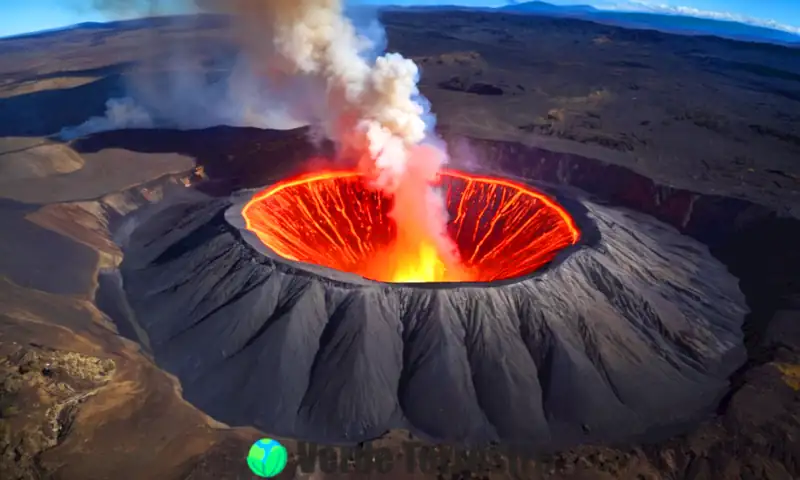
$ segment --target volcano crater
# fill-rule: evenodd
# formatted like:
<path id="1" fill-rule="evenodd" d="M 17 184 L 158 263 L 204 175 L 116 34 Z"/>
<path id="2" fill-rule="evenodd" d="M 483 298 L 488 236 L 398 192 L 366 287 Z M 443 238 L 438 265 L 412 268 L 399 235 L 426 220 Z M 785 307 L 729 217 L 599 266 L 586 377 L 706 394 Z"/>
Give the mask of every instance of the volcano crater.
<path id="1" fill-rule="evenodd" d="M 405 428 L 426 439 L 471 444 L 498 442 L 552 449 L 579 443 L 619 441 L 692 420 L 714 408 L 728 387 L 728 378 L 745 360 L 741 326 L 748 309 L 735 277 L 699 242 L 645 214 L 606 205 L 568 186 L 535 184 L 569 213 L 581 235 L 580 241 L 557 250 L 533 271 L 492 281 L 421 284 L 386 283 L 277 255 L 249 228 L 241 212 L 255 191 L 214 198 L 199 193 L 141 210 L 130 219 L 137 226 L 123 242 L 125 256 L 120 268 L 127 300 L 158 363 L 180 379 L 185 398 L 215 418 L 231 425 L 253 425 L 273 434 L 319 442 L 354 443 L 378 437 L 390 429 Z"/>
<path id="2" fill-rule="evenodd" d="M 532 273 L 552 261 L 558 252 L 577 243 L 582 234 L 569 212 L 547 195 L 530 186 L 500 178 L 449 170 L 440 172 L 435 186 L 441 195 L 450 218 L 446 232 L 456 249 L 460 264 L 455 272 L 445 278 L 415 279 L 393 278 L 392 273 L 403 268 L 397 265 L 399 259 L 391 255 L 398 228 L 392 218 L 392 196 L 370 187 L 364 176 L 354 171 L 335 171 L 307 174 L 273 185 L 249 198 L 249 192 L 243 192 L 244 203 L 238 201 L 232 221 L 241 213 L 245 228 L 255 234 L 260 242 L 250 243 L 256 248 L 290 262 L 300 268 L 316 265 L 375 280 L 397 283 L 441 283 L 452 282 L 489 283 L 509 280 Z"/>

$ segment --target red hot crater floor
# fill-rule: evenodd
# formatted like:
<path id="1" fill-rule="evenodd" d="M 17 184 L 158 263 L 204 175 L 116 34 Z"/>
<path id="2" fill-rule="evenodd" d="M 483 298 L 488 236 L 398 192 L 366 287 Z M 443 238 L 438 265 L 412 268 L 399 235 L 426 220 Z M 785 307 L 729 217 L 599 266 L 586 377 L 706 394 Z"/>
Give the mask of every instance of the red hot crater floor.
<path id="1" fill-rule="evenodd" d="M 351 171 L 332 171 L 305 175 L 278 183 L 255 195 L 242 209 L 247 229 L 255 233 L 264 245 L 283 258 L 356 274 L 379 281 L 398 281 L 394 268 L 381 268 L 392 263 L 387 257 L 404 258 L 403 252 L 395 251 L 396 225 L 389 215 L 394 201 L 384 193 L 368 187 L 361 174 Z M 560 250 L 578 242 L 581 233 L 569 213 L 553 199 L 532 187 L 505 179 L 449 170 L 441 173 L 436 186 L 442 190 L 451 218 L 446 230 L 457 245 L 461 262 L 459 280 L 486 282 L 508 279 L 529 274 L 551 261 Z"/>

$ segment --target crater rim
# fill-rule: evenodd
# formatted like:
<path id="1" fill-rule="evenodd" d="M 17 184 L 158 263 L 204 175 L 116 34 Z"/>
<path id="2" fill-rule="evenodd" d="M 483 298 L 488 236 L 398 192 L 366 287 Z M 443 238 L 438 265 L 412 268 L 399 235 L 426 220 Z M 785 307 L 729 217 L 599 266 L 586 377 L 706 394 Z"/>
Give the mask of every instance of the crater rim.
<path id="1" fill-rule="evenodd" d="M 377 286 L 381 287 L 428 290 L 446 290 L 464 288 L 496 288 L 516 284 L 545 274 L 553 269 L 577 251 L 596 245 L 600 239 L 600 233 L 579 199 L 589 195 L 572 187 L 553 185 L 526 178 L 481 169 L 449 168 L 440 170 L 439 175 L 464 179 L 485 180 L 511 188 L 533 191 L 538 199 L 546 199 L 547 207 L 566 214 L 566 220 L 578 234 L 571 244 L 556 249 L 551 259 L 530 271 L 509 277 L 495 280 L 441 281 L 431 282 L 396 282 L 371 279 L 359 274 L 309 262 L 288 259 L 263 242 L 256 233 L 249 228 L 243 209 L 260 193 L 267 195 L 272 188 L 282 185 L 286 186 L 304 183 L 324 175 L 337 174 L 341 177 L 364 177 L 361 173 L 348 169 L 331 169 L 301 172 L 277 178 L 272 178 L 263 186 L 239 190 L 230 195 L 230 205 L 225 211 L 226 221 L 236 228 L 241 239 L 256 257 L 261 257 L 292 274 L 305 274 L 344 286 L 357 287 Z"/>

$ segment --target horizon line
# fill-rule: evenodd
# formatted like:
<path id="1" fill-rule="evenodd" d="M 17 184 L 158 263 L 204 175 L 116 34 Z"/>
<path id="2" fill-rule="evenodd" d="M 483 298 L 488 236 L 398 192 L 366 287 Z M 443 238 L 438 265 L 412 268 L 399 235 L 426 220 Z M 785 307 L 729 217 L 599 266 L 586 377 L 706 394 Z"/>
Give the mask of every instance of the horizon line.
<path id="1" fill-rule="evenodd" d="M 710 16 L 694 15 L 678 11 L 652 11 L 630 8 L 597 7 L 592 5 L 579 3 L 562 5 L 552 4 L 542 0 L 533 0 L 518 2 L 510 2 L 503 6 L 487 7 L 450 4 L 430 5 L 372 4 L 370 5 L 379 9 L 386 7 L 392 7 L 404 9 L 425 8 L 453 8 L 481 10 L 494 10 L 501 12 L 503 7 L 533 3 L 542 3 L 554 6 L 558 8 L 566 8 L 578 6 L 588 6 L 600 12 L 633 13 L 647 15 L 660 15 L 699 19 L 715 22 L 737 24 L 755 28 L 778 32 L 796 37 L 800 43 L 800 27 L 785 26 L 797 30 L 795 31 L 770 25 L 771 20 L 759 20 L 754 18 L 752 22 L 731 18 L 715 18 Z M 206 15 L 220 15 L 206 12 L 194 12 L 190 13 L 173 13 L 153 14 L 105 20 L 90 20 L 48 28 L 4 35 L 0 35 L 0 40 L 8 40 L 25 37 L 71 30 L 84 25 L 105 25 L 123 22 L 172 17 L 182 17 Z M 658 28 L 618 26 L 621 28 L 659 30 Z M 719 36 L 711 33 L 707 34 L 698 33 L 698 37 L 704 35 Z M 594 21 L 591 19 L 577 18 L 581 20 Z"/>

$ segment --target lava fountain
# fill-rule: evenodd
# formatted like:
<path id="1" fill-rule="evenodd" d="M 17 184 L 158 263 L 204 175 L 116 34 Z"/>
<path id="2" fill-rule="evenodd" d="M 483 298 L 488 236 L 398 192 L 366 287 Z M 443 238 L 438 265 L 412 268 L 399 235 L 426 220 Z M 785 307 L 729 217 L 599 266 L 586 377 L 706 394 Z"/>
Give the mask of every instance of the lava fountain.
<path id="1" fill-rule="evenodd" d="M 247 229 L 256 234 L 263 244 L 284 258 L 356 274 L 376 281 L 406 283 L 437 282 L 489 282 L 523 276 L 536 270 L 551 261 L 558 251 L 579 241 L 580 233 L 569 213 L 551 198 L 528 186 L 503 179 L 444 169 L 438 174 L 437 185 L 444 193 L 450 220 L 446 229 L 459 250 L 461 265 L 446 265 L 434 245 L 421 242 L 411 251 L 397 242 L 397 227 L 390 214 L 394 202 L 389 194 L 369 187 L 364 175 L 357 171 L 330 171 L 305 175 L 280 182 L 254 195 L 242 210 Z"/>

